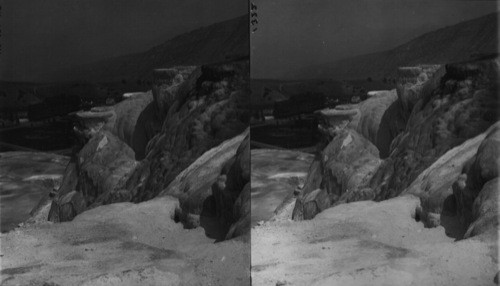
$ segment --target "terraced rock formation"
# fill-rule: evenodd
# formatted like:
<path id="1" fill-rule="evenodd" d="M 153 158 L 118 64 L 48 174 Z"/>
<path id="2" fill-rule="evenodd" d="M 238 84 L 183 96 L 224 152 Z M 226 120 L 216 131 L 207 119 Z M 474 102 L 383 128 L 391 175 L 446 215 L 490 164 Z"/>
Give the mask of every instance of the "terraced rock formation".
<path id="1" fill-rule="evenodd" d="M 321 129 L 330 141 L 318 159 L 318 166 L 310 174 L 313 185 L 306 187 L 297 202 L 294 219 L 311 218 L 322 210 L 336 204 L 351 201 L 372 199 L 383 200 L 397 196 L 405 191 L 414 180 L 449 150 L 482 133 L 499 119 L 496 113 L 499 106 L 497 93 L 498 79 L 498 60 L 485 60 L 446 65 L 442 67 L 434 66 L 423 66 L 412 68 L 403 68 L 399 69 L 400 79 L 396 91 L 381 91 L 374 93 L 365 101 L 357 105 L 340 106 L 333 110 L 324 110 L 317 113 L 324 118 Z M 439 190 L 440 198 L 431 212 L 440 212 L 445 198 L 452 193 Z M 375 150 L 369 156 L 363 151 L 367 149 Z M 450 177 L 445 179 L 452 183 L 455 178 Z M 350 180 L 357 183 L 349 184 Z"/>
<path id="2" fill-rule="evenodd" d="M 303 187 L 294 204 L 292 219 L 270 219 L 252 227 L 252 282 L 258 285 L 303 285 L 488 285 L 498 283 L 498 198 L 499 134 L 498 60 L 484 60 L 445 65 L 441 67 L 427 66 L 400 69 L 400 82 L 396 91 L 373 91 L 365 102 L 318 112 L 323 118 L 321 128 L 325 136 L 325 147 L 316 156 L 310 167 Z M 387 142 L 385 149 L 379 149 L 381 142 Z M 383 150 L 387 156 L 379 156 Z M 374 121 L 362 120 L 371 117 Z"/>
<path id="3" fill-rule="evenodd" d="M 214 153 L 212 175 L 199 182 L 199 186 L 184 185 L 181 191 L 170 185 L 178 175 L 207 151 L 218 146 L 226 140 L 236 137 L 244 131 L 248 123 L 248 114 L 245 103 L 248 99 L 248 65 L 245 61 L 198 67 L 181 67 L 157 71 L 162 80 L 158 79 L 152 93 L 138 94 L 126 99 L 115 106 L 103 108 L 95 108 L 90 111 L 76 114 L 81 123 L 79 131 L 88 141 L 74 159 L 75 169 L 67 171 L 67 176 L 76 176 L 74 184 L 64 184 L 59 190 L 52 207 L 50 219 L 54 221 L 67 221 L 83 211 L 100 205 L 128 201 L 139 202 L 151 199 L 161 193 L 179 198 L 187 213 L 200 216 L 203 202 L 207 195 L 200 195 L 200 188 L 206 194 L 216 179 L 225 161 L 232 156 L 243 137 L 238 137 L 230 147 Z"/>
<path id="4" fill-rule="evenodd" d="M 81 135 L 88 138 L 84 146 L 69 162 L 53 200 L 45 201 L 33 221 L 2 236 L 2 285 L 50 284 L 55 285 L 228 285 L 250 285 L 249 231 L 250 227 L 250 165 L 249 134 L 244 100 L 247 100 L 248 62 L 175 69 L 175 80 L 162 83 L 152 93 L 135 95 L 116 106 L 94 109 L 89 112 L 77 114 L 81 121 Z M 157 127 L 158 131 L 144 148 L 145 159 L 138 161 L 135 152 L 141 148 L 132 135 L 138 132 L 144 135 Z M 156 125 L 159 118 L 165 118 L 161 125 Z M 142 121 L 143 116 L 151 116 Z"/>

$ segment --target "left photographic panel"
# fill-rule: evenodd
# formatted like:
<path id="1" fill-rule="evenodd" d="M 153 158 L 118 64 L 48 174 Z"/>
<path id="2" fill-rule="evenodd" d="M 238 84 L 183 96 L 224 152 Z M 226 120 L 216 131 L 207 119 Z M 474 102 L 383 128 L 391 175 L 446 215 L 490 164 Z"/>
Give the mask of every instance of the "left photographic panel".
<path id="1" fill-rule="evenodd" d="M 224 0 L 213 2 L 198 0 L 177 1 L 169 0 L 88 0 L 10 1 L 0 1 L 0 226 L 1 232 L 0 285 L 250 285 L 250 257 L 249 42 L 249 6 L 246 0 Z"/>

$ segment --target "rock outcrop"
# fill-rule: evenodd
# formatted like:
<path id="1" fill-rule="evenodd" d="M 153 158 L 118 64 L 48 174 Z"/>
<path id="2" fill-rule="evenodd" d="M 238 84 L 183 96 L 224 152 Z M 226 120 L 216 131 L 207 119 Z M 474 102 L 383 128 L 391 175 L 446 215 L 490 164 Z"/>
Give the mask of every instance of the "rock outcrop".
<path id="1" fill-rule="evenodd" d="M 426 169 L 445 153 L 452 148 L 461 144 L 467 140 L 480 134 L 497 121 L 498 117 L 496 113 L 499 106 L 497 91 L 498 75 L 498 62 L 494 60 L 449 64 L 435 72 L 434 76 L 430 78 L 424 83 L 417 82 L 417 86 L 410 85 L 401 89 L 402 99 L 409 99 L 412 103 L 418 97 L 415 104 L 404 104 L 413 107 L 404 132 L 398 135 L 391 144 L 391 153 L 377 172 L 370 184 L 376 195 L 376 200 L 381 200 L 397 196 L 404 190 Z M 416 95 L 409 96 L 412 92 Z"/>
<path id="2" fill-rule="evenodd" d="M 330 142 L 313 164 L 310 171 L 308 180 L 294 210 L 294 219 L 310 219 L 323 210 L 336 204 L 369 199 L 384 200 L 407 192 L 421 197 L 427 225 L 439 225 L 445 200 L 452 194 L 451 186 L 457 178 L 463 164 L 474 154 L 484 135 L 479 135 L 498 120 L 497 110 L 499 106 L 497 93 L 498 77 L 498 60 L 479 61 L 451 64 L 442 67 L 430 65 L 400 68 L 397 90 L 372 92 L 367 100 L 359 104 L 339 106 L 333 110 L 324 110 L 317 113 L 323 118 L 321 129 Z M 458 148 L 449 154 L 444 154 L 454 147 Z M 338 148 L 345 145 L 351 148 Z M 367 148 L 373 152 L 364 152 Z"/>
<path id="3" fill-rule="evenodd" d="M 300 221 L 270 220 L 252 227 L 252 282 L 259 285 L 479 285 L 499 284 L 498 257 L 500 134 L 498 83 L 500 61 L 490 55 L 479 60 L 455 63 L 441 66 L 429 65 L 399 68 L 397 90 L 370 92 L 368 100 L 357 104 L 338 106 L 333 110 L 324 110 L 317 112 L 322 119 L 321 128 L 328 142 L 311 164 L 302 192 L 295 201 L 293 218 Z M 485 45 L 491 47 L 491 31 L 496 30 L 495 17 L 487 16 L 480 21 L 471 21 L 485 28 L 477 37 L 490 33 Z M 445 43 L 460 54 L 485 43 L 475 41 L 464 50 Z M 476 37 L 466 24 L 459 24 L 469 36 Z M 443 36 L 439 31 L 425 37 Z M 454 36 L 463 45 L 463 37 Z M 389 57 L 390 61 L 399 61 L 398 57 Z M 412 55 L 406 50 L 402 58 Z"/>
<path id="4" fill-rule="evenodd" d="M 153 198 L 159 194 L 176 196 L 181 202 L 184 221 L 187 227 L 198 226 L 205 199 L 210 195 L 210 187 L 215 181 L 226 161 L 233 156 L 244 135 L 240 135 L 248 125 L 248 112 L 245 110 L 248 90 L 248 65 L 245 61 L 197 67 L 182 67 L 158 70 L 158 76 L 152 93 L 136 94 L 112 107 L 95 108 L 88 112 L 77 113 L 81 123 L 81 132 L 88 140 L 74 161 L 75 171 L 67 171 L 69 177 L 77 174 L 76 184 L 63 184 L 52 204 L 50 221 L 67 221 L 83 211 L 100 205 L 128 201 L 139 202 Z M 196 160 L 207 160 L 213 158 L 210 169 L 202 175 L 199 166 L 189 167 Z M 225 145 L 221 143 L 231 138 L 235 138 Z M 181 179 L 174 180 L 182 172 Z M 214 151 L 203 154 L 214 147 Z"/>
<path id="5" fill-rule="evenodd" d="M 101 106 L 92 108 L 90 111 L 81 111 L 74 114 L 79 126 L 75 130 L 84 144 L 100 131 L 109 131 L 131 147 L 135 153 L 135 159 L 140 160 L 144 159 L 148 142 L 160 131 L 169 109 L 179 98 L 181 94 L 185 96 L 186 92 L 179 92 L 179 88 L 190 88 L 190 85 L 183 85 L 184 81 L 192 74 L 196 67 L 192 66 L 181 66 L 173 68 L 156 70 L 156 79 L 152 91 L 141 93 L 129 93 L 124 95 L 124 100 L 112 106 Z"/>
<path id="6" fill-rule="evenodd" d="M 404 131 L 414 106 L 421 97 L 425 85 L 433 76 L 438 70 L 440 66 L 432 65 L 420 65 L 422 66 L 398 68 L 398 82 L 396 90 L 369 91 L 367 99 L 357 104 L 338 105 L 333 109 L 329 109 L 321 110 L 317 112 L 322 123 L 320 129 L 332 139 L 338 131 L 347 128 L 355 130 L 373 143 L 378 148 L 381 158 L 385 158 L 389 156 L 391 151 L 391 142 L 400 134 Z"/>
<path id="7" fill-rule="evenodd" d="M 141 160 L 145 157 L 147 143 L 160 131 L 162 122 L 159 114 L 155 109 L 155 105 L 151 91 L 134 96 L 122 101 L 114 106 L 114 110 L 116 114 L 116 119 L 112 128 L 109 130 L 124 142 L 127 143 L 134 152 L 136 160 Z"/>
<path id="8" fill-rule="evenodd" d="M 110 132 L 129 145 L 135 151 L 135 159 L 140 160 L 145 157 L 147 143 L 159 132 L 162 122 L 151 92 L 147 92 L 133 95 L 113 106 L 95 107 L 88 111 L 81 111 L 76 113 L 75 116 L 78 126 L 75 130 L 79 136 L 83 146 L 90 138 L 102 131 L 106 131 Z"/>
<path id="9" fill-rule="evenodd" d="M 350 129 L 345 129 L 338 132 L 334 138 L 322 152 L 320 158 L 317 158 L 318 163 L 313 163 L 308 180 L 304 186 L 302 193 L 297 200 L 293 214 L 293 218 L 297 220 L 310 219 L 320 212 L 338 203 L 360 200 L 369 200 L 374 198 L 374 193 L 368 189 L 365 190 L 369 183 L 372 175 L 374 174 L 381 162 L 377 149 L 371 142 L 355 131 Z M 321 179 L 317 178 L 319 175 Z"/>
<path id="10" fill-rule="evenodd" d="M 205 66 L 194 71 L 177 90 L 176 99 L 169 108 L 161 130 L 148 144 L 146 151 L 147 155 L 135 171 L 127 183 L 127 189 L 132 195 L 132 201 L 137 202 L 152 198 L 164 190 L 173 179 L 206 151 L 220 144 L 225 140 L 236 136 L 244 131 L 248 127 L 249 114 L 246 108 L 248 99 L 248 65 L 245 61 L 237 63 Z M 158 97 L 168 97 L 170 95 L 159 95 Z"/>
<path id="11" fill-rule="evenodd" d="M 155 69 L 155 75 L 154 84 L 152 88 L 152 92 L 156 108 L 156 113 L 160 115 L 160 122 L 164 122 L 169 110 L 173 105 L 177 101 L 183 102 L 184 98 L 179 100 L 178 96 L 181 85 L 193 72 L 197 68 L 194 66 L 189 66 L 185 67 L 179 67 L 164 69 Z M 183 95 L 187 95 L 184 91 Z"/>
<path id="12" fill-rule="evenodd" d="M 79 138 L 81 143 L 84 144 L 91 138 L 103 129 L 108 130 L 113 129 L 114 124 L 116 120 L 116 114 L 113 109 L 113 107 L 103 106 L 105 107 L 94 107 L 87 111 L 79 111 L 74 114 L 76 119 L 76 125 L 74 128 L 75 133 L 77 134 Z"/>
<path id="13" fill-rule="evenodd" d="M 329 142 L 332 139 L 336 136 L 338 132 L 350 126 L 354 125 L 355 128 L 358 124 L 352 123 L 353 121 L 358 122 L 360 117 L 360 111 L 356 107 L 356 105 L 340 105 L 333 109 L 326 109 L 315 112 L 318 115 L 320 123 L 318 127 L 321 132 L 324 134 Z"/>
<path id="14" fill-rule="evenodd" d="M 157 113 L 147 107 L 152 103 L 152 98 L 151 93 L 144 93 L 142 94 L 127 98 L 123 101 L 113 106 L 95 107 L 88 111 L 80 111 L 75 114 L 77 125 L 74 130 L 78 135 L 83 146 L 89 140 L 101 131 L 107 131 L 112 133 L 121 140 L 129 145 L 134 151 L 138 153 L 136 156 L 139 160 L 143 158 L 147 141 L 155 135 L 154 129 L 149 126 L 144 126 L 145 121 L 149 122 L 149 125 L 159 125 L 159 120 L 155 119 Z M 149 117 L 146 121 L 143 117 Z"/>
<path id="15" fill-rule="evenodd" d="M 111 109 L 95 109 L 94 113 L 112 111 L 113 121 L 100 120 L 89 133 L 90 138 L 67 166 L 64 177 L 53 201 L 48 216 L 57 224 L 41 221 L 34 224 L 26 224 L 2 237 L 2 283 L 8 285 L 48 284 L 75 285 L 156 285 L 161 282 L 170 285 L 250 285 L 249 268 L 250 262 L 248 236 L 250 221 L 250 181 L 249 143 L 245 107 L 248 63 L 197 68 L 179 86 L 173 103 L 167 101 L 164 107 L 169 107 L 163 125 L 145 149 L 146 159 L 137 162 L 133 146 L 127 138 L 131 130 L 139 128 L 139 119 L 124 120 L 120 128 L 121 112 L 116 113 L 116 106 Z M 220 179 L 225 179 L 223 186 L 212 195 L 211 186 Z M 197 220 L 200 227 L 188 230 L 188 223 Z M 141 112 L 152 106 L 154 110 L 160 110 L 153 99 Z M 222 233 L 216 233 L 220 224 L 224 228 Z M 243 237 L 226 242 L 222 240 Z M 128 110 L 123 106 L 117 109 Z"/>
<path id="16" fill-rule="evenodd" d="M 220 184 L 225 185 L 229 168 L 227 165 L 233 163 L 238 150 L 245 140 L 249 133 L 248 130 L 241 134 L 224 142 L 218 146 L 207 151 L 188 167 L 179 174 L 158 196 L 173 196 L 179 199 L 181 206 L 178 213 L 179 220 L 183 223 L 186 228 L 193 228 L 201 226 L 206 228 L 207 235 L 220 237 L 222 234 L 209 229 L 211 227 L 204 223 L 210 221 L 213 225 L 221 227 L 223 232 L 227 232 L 227 226 L 221 226 L 217 217 L 217 211 L 227 203 L 226 201 L 217 205 L 214 196 L 214 184 Z M 249 164 L 248 157 L 245 162 Z M 241 174 L 233 174 L 236 176 L 241 176 Z M 221 172 L 224 173 L 221 177 Z"/>
<path id="17" fill-rule="evenodd" d="M 75 176 L 74 170 L 68 170 L 67 174 L 68 180 L 74 181 L 74 184 L 63 184 L 52 204 L 49 220 L 57 222 L 71 220 L 78 214 L 90 207 L 117 202 L 129 201 L 131 198 L 127 192 L 123 191 L 124 186 L 128 177 L 137 164 L 134 158 L 134 152 L 130 147 L 111 133 L 107 131 L 101 131 L 93 136 L 78 154 L 76 160 L 77 184 L 74 179 L 69 179 Z"/>
<path id="18" fill-rule="evenodd" d="M 405 121 L 400 114 L 398 106 L 398 99 L 399 99 L 395 90 L 390 91 L 379 91 L 371 95 L 367 100 L 360 102 L 357 106 L 360 112 L 359 119 L 352 122 L 352 123 L 348 126 L 357 131 L 374 144 L 378 149 L 381 158 L 386 158 L 389 154 L 390 143 L 403 128 L 406 122 Z"/>
<path id="19" fill-rule="evenodd" d="M 466 229 L 466 224 L 463 222 L 459 222 L 460 218 L 455 214 L 458 210 L 457 201 L 452 191 L 459 186 L 464 186 L 464 175 L 461 176 L 462 171 L 475 156 L 480 145 L 484 141 L 486 136 L 498 128 L 499 123 L 496 123 L 485 132 L 477 136 L 466 141 L 460 145 L 452 148 L 419 175 L 402 194 L 412 194 L 421 198 L 422 208 L 419 215 L 421 220 L 429 227 L 435 227 L 440 225 L 449 226 L 448 233 L 457 238 L 462 238 Z"/>

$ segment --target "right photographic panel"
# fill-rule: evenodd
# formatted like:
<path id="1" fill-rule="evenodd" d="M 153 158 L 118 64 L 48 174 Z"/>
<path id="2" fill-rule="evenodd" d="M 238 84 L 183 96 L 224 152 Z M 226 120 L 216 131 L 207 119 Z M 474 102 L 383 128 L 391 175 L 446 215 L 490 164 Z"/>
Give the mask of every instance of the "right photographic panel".
<path id="1" fill-rule="evenodd" d="M 254 285 L 498 285 L 498 217 L 500 152 L 498 26 L 499 7 L 497 1 L 401 0 L 306 1 L 302 0 L 253 0 L 250 5 L 251 91 L 251 278 Z"/>

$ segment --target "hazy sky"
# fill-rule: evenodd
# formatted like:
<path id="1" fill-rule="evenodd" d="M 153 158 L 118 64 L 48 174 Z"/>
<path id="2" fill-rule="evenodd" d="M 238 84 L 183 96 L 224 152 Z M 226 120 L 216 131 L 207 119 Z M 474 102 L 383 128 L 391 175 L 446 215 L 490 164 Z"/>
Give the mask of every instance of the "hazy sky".
<path id="1" fill-rule="evenodd" d="M 497 11 L 497 1 L 404 0 L 252 0 L 257 6 L 258 22 L 257 31 L 251 34 L 251 73 L 254 78 L 281 78 L 290 73 L 301 68 L 346 57 L 380 51 L 392 48 L 426 32 Z"/>
<path id="2" fill-rule="evenodd" d="M 109 57 L 143 51 L 163 42 L 176 35 L 207 25 L 236 17 L 245 14 L 249 8 L 246 0 L 76 0 L 3 0 L 2 5 L 2 14 L 0 19 L 2 34 L 2 53 L 0 57 L 0 79 L 29 80 L 44 72 L 48 72 L 75 64 L 87 63 Z"/>

